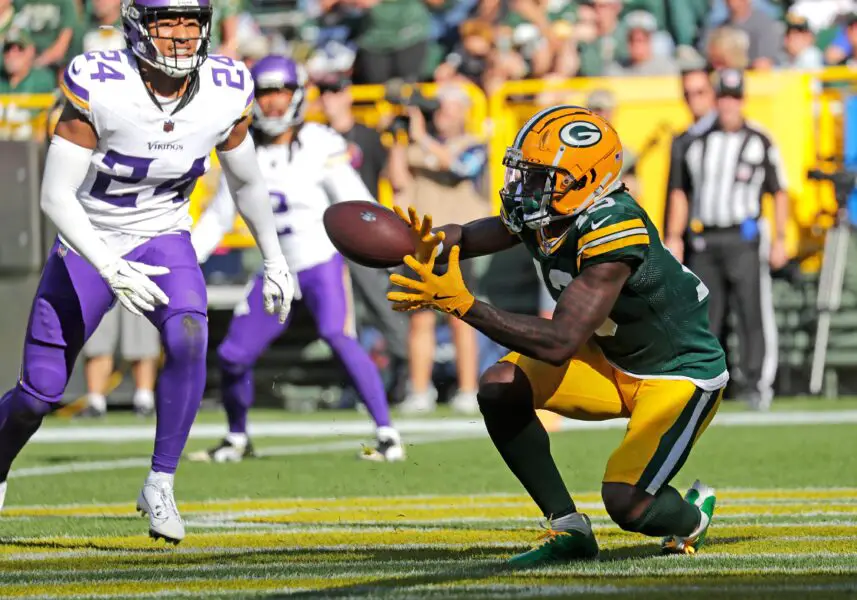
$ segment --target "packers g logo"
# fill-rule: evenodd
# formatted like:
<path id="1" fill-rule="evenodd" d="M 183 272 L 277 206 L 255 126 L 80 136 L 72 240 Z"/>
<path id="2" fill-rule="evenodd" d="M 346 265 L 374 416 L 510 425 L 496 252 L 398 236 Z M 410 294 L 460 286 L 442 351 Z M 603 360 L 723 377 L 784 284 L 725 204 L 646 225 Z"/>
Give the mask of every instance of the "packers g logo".
<path id="1" fill-rule="evenodd" d="M 575 121 L 564 126 L 559 133 L 560 140 L 568 146 L 581 148 L 584 147 L 590 147 L 598 143 L 602 138 L 602 131 L 594 124 L 587 121 Z"/>

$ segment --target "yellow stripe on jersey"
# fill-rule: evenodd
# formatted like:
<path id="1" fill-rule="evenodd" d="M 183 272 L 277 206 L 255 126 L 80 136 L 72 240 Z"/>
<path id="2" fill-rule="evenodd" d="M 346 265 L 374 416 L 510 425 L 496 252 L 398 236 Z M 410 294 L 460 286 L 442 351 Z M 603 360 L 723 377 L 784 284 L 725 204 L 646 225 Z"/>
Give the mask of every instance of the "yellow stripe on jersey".
<path id="1" fill-rule="evenodd" d="M 646 228 L 642 220 L 638 218 L 625 221 L 594 230 L 580 237 L 578 241 L 578 252 L 586 245 L 596 240 L 609 235 L 636 228 Z M 593 222 L 598 222 L 594 218 Z"/>
<path id="2" fill-rule="evenodd" d="M 246 107 L 242 113 L 240 118 L 244 118 L 250 115 L 254 105 L 254 101 L 251 101 Z"/>
<path id="3" fill-rule="evenodd" d="M 68 100 L 73 104 L 80 109 L 84 111 L 89 111 L 90 107 L 89 103 L 81 98 L 77 95 L 73 93 L 65 83 L 66 82 L 61 81 L 59 85 L 61 90 Z"/>
<path id="4" fill-rule="evenodd" d="M 637 245 L 647 246 L 650 242 L 649 234 L 640 233 L 624 237 L 605 243 L 589 247 L 583 250 L 578 256 L 578 269 L 583 260 L 592 258 L 609 252 L 615 250 Z"/>

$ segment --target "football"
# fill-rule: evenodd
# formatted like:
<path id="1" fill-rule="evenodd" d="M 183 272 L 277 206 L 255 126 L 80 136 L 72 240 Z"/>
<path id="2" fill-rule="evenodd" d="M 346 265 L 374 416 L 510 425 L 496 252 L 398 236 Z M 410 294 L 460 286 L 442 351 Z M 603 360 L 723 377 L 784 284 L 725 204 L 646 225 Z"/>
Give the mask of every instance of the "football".
<path id="1" fill-rule="evenodd" d="M 326 209 L 323 219 L 324 226 L 332 243 L 343 256 L 357 263 L 368 267 L 379 268 L 393 267 L 402 264 L 404 256 L 412 253 L 414 249 L 407 224 L 398 217 L 395 212 L 376 203 L 367 201 L 349 201 L 332 205 Z"/>

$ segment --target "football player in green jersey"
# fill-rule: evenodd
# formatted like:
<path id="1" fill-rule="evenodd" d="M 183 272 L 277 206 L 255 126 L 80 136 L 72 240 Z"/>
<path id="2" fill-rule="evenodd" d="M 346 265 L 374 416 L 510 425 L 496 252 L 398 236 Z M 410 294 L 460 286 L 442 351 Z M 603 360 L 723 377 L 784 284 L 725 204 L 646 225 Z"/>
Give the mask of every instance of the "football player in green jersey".
<path id="1" fill-rule="evenodd" d="M 707 290 L 697 277 L 673 258 L 662 244 L 655 226 L 618 180 L 622 164 L 622 145 L 610 124 L 587 109 L 574 106 L 555 106 L 538 112 L 521 129 L 505 157 L 506 176 L 500 216 L 432 230 L 414 211 L 399 214 L 410 225 L 416 252 L 404 260 L 421 279 L 392 275 L 391 282 L 406 289 L 388 293 L 397 311 L 428 307 L 455 315 L 513 351 L 481 376 L 478 400 L 489 435 L 504 460 L 551 523 L 549 531 L 537 548 L 511 559 L 517 566 L 596 557 L 599 550 L 587 515 L 578 512 L 551 456 L 548 437 L 534 410 L 543 409 L 580 420 L 630 419 L 625 437 L 607 462 L 601 490 L 607 512 L 622 529 L 663 538 L 662 549 L 669 553 L 694 553 L 703 543 L 714 512 L 715 491 L 697 481 L 683 498 L 670 484 L 715 413 L 728 380 L 724 352 L 708 329 Z M 475 299 L 462 281 L 458 260 L 496 252 L 522 242 L 533 256 L 557 305 L 551 319 L 505 312 Z M 445 275 L 433 274 L 434 262 L 449 262 Z"/>

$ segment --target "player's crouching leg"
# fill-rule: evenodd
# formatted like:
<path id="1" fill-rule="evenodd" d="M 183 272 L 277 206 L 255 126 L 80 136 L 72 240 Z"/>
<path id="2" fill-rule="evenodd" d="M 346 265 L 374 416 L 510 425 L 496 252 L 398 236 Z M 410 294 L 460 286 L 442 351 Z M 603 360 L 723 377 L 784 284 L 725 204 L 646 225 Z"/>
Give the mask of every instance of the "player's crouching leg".
<path id="1" fill-rule="evenodd" d="M 200 405 L 205 385 L 205 363 L 208 340 L 208 329 L 205 315 L 195 312 L 177 312 L 167 318 L 160 326 L 161 336 L 166 358 L 164 366 L 159 378 L 156 399 L 157 429 L 151 470 L 138 497 L 137 508 L 150 518 L 150 537 L 164 539 L 169 542 L 178 543 L 185 537 L 184 525 L 174 499 L 174 475 L 192 425 Z"/>
<path id="2" fill-rule="evenodd" d="M 535 413 L 532 389 L 525 373 L 520 367 L 509 362 L 501 362 L 486 370 L 481 379 L 477 398 L 490 436 L 505 462 L 534 500 L 549 522 L 549 529 L 536 548 L 511 558 L 509 563 L 519 568 L 549 563 L 595 558 L 598 554 L 598 547 L 588 516 L 578 512 L 551 456 L 548 435 Z"/>
<path id="3" fill-rule="evenodd" d="M 712 518 L 715 504 L 714 490 L 697 481 L 684 498 L 671 486 L 665 485 L 653 495 L 629 484 L 604 482 L 602 486 L 602 498 L 608 513 L 615 523 L 624 530 L 651 536 L 664 537 L 662 550 L 666 553 L 694 553 L 703 542 Z"/>

